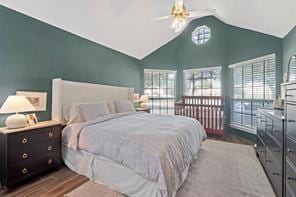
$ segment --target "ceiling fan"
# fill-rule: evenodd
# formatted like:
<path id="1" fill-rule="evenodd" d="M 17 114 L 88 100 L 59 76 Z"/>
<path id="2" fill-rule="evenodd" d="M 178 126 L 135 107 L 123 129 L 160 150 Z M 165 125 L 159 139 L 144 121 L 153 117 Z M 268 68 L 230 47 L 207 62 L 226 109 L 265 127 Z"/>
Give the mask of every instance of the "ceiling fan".
<path id="1" fill-rule="evenodd" d="M 175 0 L 175 4 L 172 9 L 171 14 L 167 16 L 165 16 L 159 17 L 154 19 L 157 20 L 163 20 L 172 18 L 173 19 L 172 24 L 172 28 L 177 32 L 181 31 L 185 26 L 186 23 L 189 18 L 198 18 L 206 16 L 214 15 L 215 13 L 215 9 L 208 9 L 191 12 L 187 11 L 185 6 L 183 2 L 183 0 Z"/>

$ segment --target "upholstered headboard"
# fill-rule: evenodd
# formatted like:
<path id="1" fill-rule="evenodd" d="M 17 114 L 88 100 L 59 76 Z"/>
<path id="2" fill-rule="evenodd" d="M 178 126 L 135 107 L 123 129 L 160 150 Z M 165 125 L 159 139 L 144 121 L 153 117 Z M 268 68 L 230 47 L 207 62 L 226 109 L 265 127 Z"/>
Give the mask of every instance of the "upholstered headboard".
<path id="1" fill-rule="evenodd" d="M 133 101 L 133 97 L 134 89 L 125 87 L 114 86 L 110 86 L 97 84 L 77 82 L 71 81 L 67 81 L 60 79 L 53 79 L 52 84 L 52 120 L 63 121 L 62 114 L 62 109 L 63 105 L 68 104 L 74 103 L 89 102 L 101 101 L 124 100 L 129 100 Z"/>

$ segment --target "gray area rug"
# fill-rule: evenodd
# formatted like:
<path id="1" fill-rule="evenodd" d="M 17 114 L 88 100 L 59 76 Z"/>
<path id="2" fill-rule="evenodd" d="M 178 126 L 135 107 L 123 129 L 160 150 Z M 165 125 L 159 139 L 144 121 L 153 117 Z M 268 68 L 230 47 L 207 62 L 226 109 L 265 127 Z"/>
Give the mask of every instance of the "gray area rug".
<path id="1" fill-rule="evenodd" d="M 250 146 L 211 140 L 206 140 L 203 144 L 197 159 L 191 166 L 188 176 L 184 183 L 177 193 L 177 197 L 228 197 L 273 197 L 275 196 L 270 184 L 255 154 L 254 148 Z M 106 186 L 89 181 L 65 196 L 71 197 L 92 197 L 96 196 L 105 197 L 124 197 L 117 192 L 110 189 Z"/>

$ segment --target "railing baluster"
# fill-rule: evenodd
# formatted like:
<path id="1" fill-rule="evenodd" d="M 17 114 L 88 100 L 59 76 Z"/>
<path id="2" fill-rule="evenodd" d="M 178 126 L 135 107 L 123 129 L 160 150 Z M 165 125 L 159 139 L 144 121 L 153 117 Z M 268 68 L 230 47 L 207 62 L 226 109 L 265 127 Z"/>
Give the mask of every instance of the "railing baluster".
<path id="1" fill-rule="evenodd" d="M 175 103 L 175 114 L 178 115 L 182 116 L 186 116 L 194 118 L 200 122 L 208 133 L 213 133 L 223 135 L 224 133 L 224 116 L 225 98 L 222 96 L 183 96 L 182 98 L 182 102 L 180 103 Z"/>

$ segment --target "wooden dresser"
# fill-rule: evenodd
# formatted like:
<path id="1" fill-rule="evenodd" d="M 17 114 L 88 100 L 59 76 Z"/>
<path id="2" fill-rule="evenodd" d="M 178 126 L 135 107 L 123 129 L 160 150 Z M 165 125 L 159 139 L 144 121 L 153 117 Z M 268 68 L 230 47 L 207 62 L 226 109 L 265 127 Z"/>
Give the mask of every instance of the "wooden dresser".
<path id="1" fill-rule="evenodd" d="M 284 184 L 285 192 L 285 196 L 290 197 L 295 197 L 296 195 L 296 82 L 291 83 L 290 81 L 290 83 L 282 84 L 282 87 L 284 87 L 285 93 L 285 115 L 286 119 L 285 134 L 285 156 L 284 160 L 285 170 L 285 180 Z"/>
<path id="2" fill-rule="evenodd" d="M 283 196 L 283 185 L 284 177 L 283 179 L 284 169 L 284 111 L 280 110 L 263 110 L 259 109 L 261 110 L 257 110 L 257 147 L 256 151 L 260 161 L 266 172 L 275 192 L 276 192 L 277 196 Z"/>
<path id="3" fill-rule="evenodd" d="M 62 128 L 61 123 L 53 121 L 46 121 L 33 126 L 19 129 L 14 129 L 0 128 L 0 180 L 2 186 L 8 187 L 23 180 L 27 179 L 47 170 L 57 167 L 61 165 L 61 132 Z"/>

